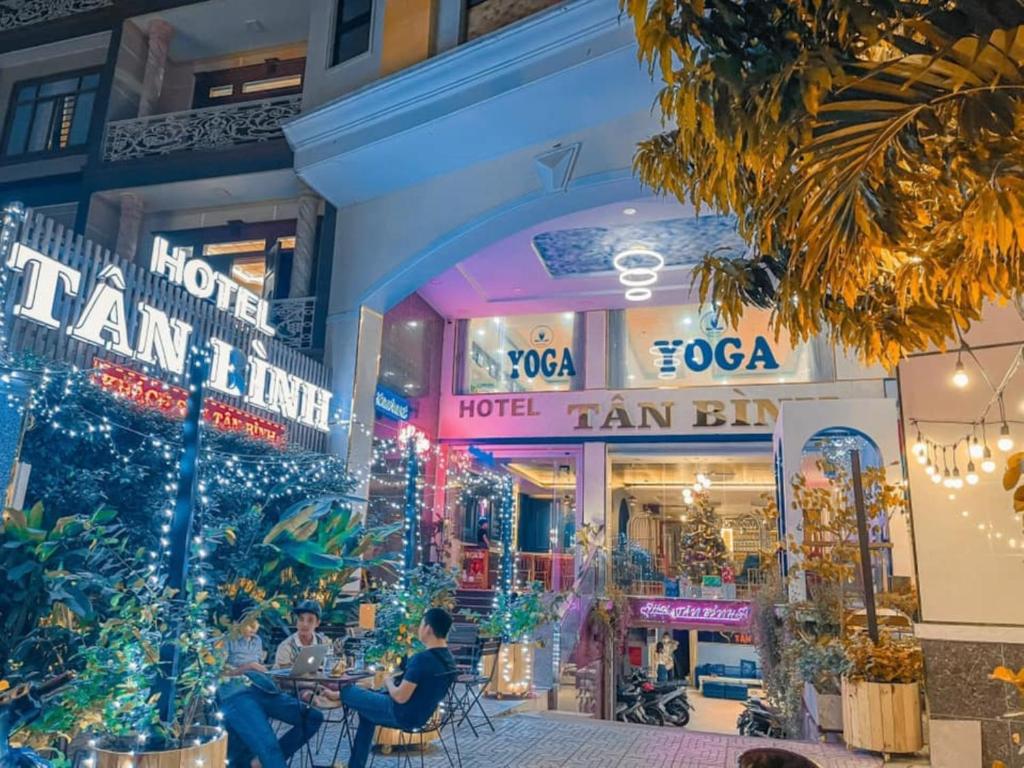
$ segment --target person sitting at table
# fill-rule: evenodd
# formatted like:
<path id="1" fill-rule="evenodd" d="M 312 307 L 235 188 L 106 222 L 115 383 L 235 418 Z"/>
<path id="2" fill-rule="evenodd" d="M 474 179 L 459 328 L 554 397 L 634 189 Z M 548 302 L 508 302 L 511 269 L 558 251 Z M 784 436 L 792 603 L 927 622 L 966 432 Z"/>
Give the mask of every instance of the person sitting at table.
<path id="1" fill-rule="evenodd" d="M 424 614 L 418 630 L 418 638 L 426 649 L 412 656 L 408 661 L 401 679 L 389 678 L 386 683 L 386 693 L 371 691 L 355 686 L 349 686 L 341 692 L 342 703 L 359 714 L 359 723 L 348 768 L 365 768 L 376 726 L 410 730 L 424 726 L 430 719 L 449 689 L 457 665 L 447 646 L 447 636 L 452 624 L 452 616 L 442 608 L 430 608 Z"/>
<path id="2" fill-rule="evenodd" d="M 260 636 L 258 619 L 243 613 L 237 625 L 237 635 L 226 642 L 227 660 L 224 674 L 227 680 L 218 687 L 217 698 L 228 732 L 232 755 L 229 762 L 236 766 L 249 764 L 252 768 L 285 768 L 287 761 L 315 735 L 323 723 L 323 714 L 317 710 L 304 705 L 295 698 L 279 690 L 263 662 L 266 655 Z M 270 724 L 270 718 L 293 726 L 278 739 Z"/>
<path id="3" fill-rule="evenodd" d="M 317 631 L 321 618 L 321 607 L 316 600 L 301 600 L 293 610 L 297 630 L 278 645 L 275 656 L 274 667 L 280 669 L 290 669 L 303 649 L 316 645 L 331 645 L 330 640 L 323 634 Z M 338 691 L 310 683 L 298 683 L 297 688 L 304 700 L 311 700 L 319 708 L 333 708 L 339 706 L 340 701 Z"/>

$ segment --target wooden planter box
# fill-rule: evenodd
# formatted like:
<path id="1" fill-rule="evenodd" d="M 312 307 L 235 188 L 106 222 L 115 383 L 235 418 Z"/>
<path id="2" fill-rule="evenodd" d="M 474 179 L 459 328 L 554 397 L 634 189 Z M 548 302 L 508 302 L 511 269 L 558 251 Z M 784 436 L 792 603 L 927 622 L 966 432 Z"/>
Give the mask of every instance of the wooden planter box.
<path id="1" fill-rule="evenodd" d="M 808 713 L 819 731 L 828 732 L 841 732 L 843 728 L 843 706 L 841 694 L 823 693 L 817 690 L 812 683 L 804 683 L 804 703 Z"/>
<path id="2" fill-rule="evenodd" d="M 150 752 L 122 752 L 105 749 L 101 747 L 96 749 L 96 768 L 194 768 L 199 765 L 213 768 L 225 765 L 227 760 L 227 734 L 225 730 L 218 736 L 214 736 L 214 728 L 204 728 L 196 735 L 213 739 L 198 746 L 190 746 L 179 749 Z"/>
<path id="3" fill-rule="evenodd" d="M 844 680 L 842 680 L 843 732 L 847 746 L 885 753 L 907 754 L 917 752 L 923 746 L 919 684 L 894 684 Z"/>
<path id="4" fill-rule="evenodd" d="M 486 694 L 500 698 L 505 696 L 516 697 L 527 697 L 532 691 L 532 668 L 533 642 L 526 643 L 506 643 L 501 646 L 497 660 L 498 668 L 494 672 L 490 683 L 485 690 Z M 484 657 L 483 674 L 490 676 L 494 662 L 492 657 Z"/>

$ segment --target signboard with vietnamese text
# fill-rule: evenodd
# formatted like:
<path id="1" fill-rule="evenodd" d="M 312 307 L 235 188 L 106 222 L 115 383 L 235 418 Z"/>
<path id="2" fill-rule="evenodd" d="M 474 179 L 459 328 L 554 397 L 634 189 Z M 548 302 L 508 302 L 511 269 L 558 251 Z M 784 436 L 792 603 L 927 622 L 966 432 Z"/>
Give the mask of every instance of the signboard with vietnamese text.
<path id="1" fill-rule="evenodd" d="M 632 623 L 660 628 L 685 629 L 744 630 L 749 627 L 752 615 L 751 603 L 742 601 L 708 600 L 660 597 L 629 597 L 629 610 Z"/>
<path id="2" fill-rule="evenodd" d="M 172 418 L 183 418 L 186 411 L 187 391 L 180 387 L 170 385 L 126 367 L 96 358 L 94 362 L 93 382 L 102 389 L 142 407 L 154 409 Z M 250 437 L 280 446 L 285 444 L 286 432 L 284 425 L 251 414 L 207 396 L 203 404 L 203 420 L 219 430 L 244 433 Z"/>
<path id="3" fill-rule="evenodd" d="M 772 434 L 782 401 L 791 400 L 824 400 L 885 398 L 884 381 L 874 379 L 823 383 L 706 387 L 679 389 L 586 390 L 485 395 L 447 395 L 442 397 L 439 430 L 439 438 L 477 440 L 528 437 L 591 439 L 612 439 L 619 437 L 731 434 Z"/>

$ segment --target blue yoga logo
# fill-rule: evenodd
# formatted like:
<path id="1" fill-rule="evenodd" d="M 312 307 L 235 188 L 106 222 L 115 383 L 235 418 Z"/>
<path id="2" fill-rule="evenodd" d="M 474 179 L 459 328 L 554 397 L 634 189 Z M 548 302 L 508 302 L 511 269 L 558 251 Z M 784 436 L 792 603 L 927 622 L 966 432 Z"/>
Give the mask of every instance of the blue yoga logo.
<path id="1" fill-rule="evenodd" d="M 743 339 L 729 336 L 712 341 L 701 338 L 686 341 L 682 339 L 662 339 L 654 341 L 650 351 L 654 357 L 659 379 L 675 379 L 682 367 L 692 372 L 702 372 L 714 365 L 724 371 L 732 372 L 742 368 L 747 371 L 764 370 L 776 370 L 780 367 L 766 338 L 762 336 L 755 337 L 752 351 L 748 354 L 743 348 Z"/>

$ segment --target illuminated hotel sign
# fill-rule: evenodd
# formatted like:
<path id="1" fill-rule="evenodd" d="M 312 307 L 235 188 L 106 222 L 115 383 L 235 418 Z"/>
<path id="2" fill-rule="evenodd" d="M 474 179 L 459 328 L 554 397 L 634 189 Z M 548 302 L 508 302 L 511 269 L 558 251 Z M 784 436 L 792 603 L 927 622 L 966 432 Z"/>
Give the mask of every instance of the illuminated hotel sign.
<path id="1" fill-rule="evenodd" d="M 6 264 L 11 270 L 24 274 L 22 294 L 12 310 L 15 316 L 57 331 L 62 330 L 78 341 L 106 349 L 128 359 L 179 375 L 183 373 L 194 327 L 182 319 L 172 319 L 164 311 L 144 302 L 137 303 L 138 319 L 133 335 L 129 330 L 125 274 L 114 262 L 103 267 L 78 316 L 57 319 L 59 298 L 78 297 L 83 278 L 80 271 L 19 242 L 13 248 Z M 241 398 L 246 404 L 323 432 L 328 432 L 331 393 L 270 363 L 264 342 L 253 338 L 250 350 L 241 351 L 222 339 L 209 337 L 212 359 L 207 387 L 214 391 Z M 198 298 L 211 300 L 221 309 L 270 338 L 275 333 L 268 323 L 268 304 L 197 259 L 188 259 L 180 252 L 168 254 L 156 248 L 150 269 Z"/>
<path id="2" fill-rule="evenodd" d="M 879 379 L 825 383 L 799 383 L 779 385 L 723 386 L 670 389 L 590 390 L 493 395 L 457 395 L 441 398 L 440 437 L 446 439 L 495 439 L 553 437 L 576 439 L 610 439 L 639 436 L 730 434 L 772 434 L 783 403 L 790 400 L 876 399 L 885 397 L 884 385 Z"/>

